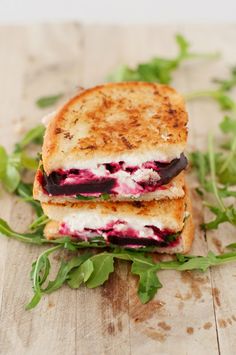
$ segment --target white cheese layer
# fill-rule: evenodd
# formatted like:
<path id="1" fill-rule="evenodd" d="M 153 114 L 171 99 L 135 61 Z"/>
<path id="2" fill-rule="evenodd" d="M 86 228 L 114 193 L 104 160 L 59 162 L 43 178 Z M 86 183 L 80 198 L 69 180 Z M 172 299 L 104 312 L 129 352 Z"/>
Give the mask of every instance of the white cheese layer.
<path id="1" fill-rule="evenodd" d="M 106 227 L 108 224 L 113 223 L 119 221 L 117 220 L 123 221 L 131 228 L 144 231 L 144 237 L 145 235 L 145 225 L 153 225 L 160 229 L 160 230 L 164 229 L 163 224 L 156 218 L 143 218 L 139 220 L 136 216 L 133 217 L 129 216 L 125 217 L 125 219 L 123 215 L 119 216 L 105 215 L 98 214 L 95 210 L 94 213 L 92 210 L 88 211 L 84 210 L 80 210 L 80 213 L 73 213 L 69 214 L 63 218 L 62 223 L 65 223 L 72 232 L 78 231 L 82 231 L 86 228 L 93 229 L 98 229 Z"/>

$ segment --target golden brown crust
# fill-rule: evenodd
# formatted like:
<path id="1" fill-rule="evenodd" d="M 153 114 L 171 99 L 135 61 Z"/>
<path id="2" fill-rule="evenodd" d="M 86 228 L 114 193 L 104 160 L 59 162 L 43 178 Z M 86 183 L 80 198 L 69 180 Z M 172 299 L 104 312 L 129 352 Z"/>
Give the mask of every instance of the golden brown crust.
<path id="1" fill-rule="evenodd" d="M 47 174 L 54 170 L 67 166 L 71 162 L 81 162 L 101 158 L 120 156 L 127 154 L 136 155 L 148 151 L 161 151 L 172 159 L 175 150 L 179 152 L 183 151 L 187 137 L 187 115 L 183 99 L 175 90 L 165 85 L 140 82 L 129 82 L 127 83 L 113 83 L 101 85 L 84 91 L 69 101 L 56 115 L 49 124 L 46 131 L 42 153 L 44 168 Z"/>

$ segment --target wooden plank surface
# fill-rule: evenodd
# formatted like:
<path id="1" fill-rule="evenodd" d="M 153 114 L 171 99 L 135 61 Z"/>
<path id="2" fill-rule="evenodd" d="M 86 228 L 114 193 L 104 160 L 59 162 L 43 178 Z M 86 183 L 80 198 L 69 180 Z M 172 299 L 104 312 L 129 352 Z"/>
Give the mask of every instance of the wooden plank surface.
<path id="1" fill-rule="evenodd" d="M 179 273 L 172 271 L 161 271 L 160 276 L 163 287 L 153 301 L 146 305 L 140 305 L 136 295 L 136 279 L 131 276 L 127 264 L 118 263 L 116 272 L 105 286 L 94 290 L 81 289 L 75 292 L 66 287 L 42 300 L 38 307 L 32 311 L 25 311 L 24 306 L 32 294 L 28 275 L 32 262 L 42 249 L 1 238 L 0 257 L 0 354 L 79 354 L 83 355 L 98 354 L 180 354 L 234 354 L 236 343 L 236 288 L 235 283 L 236 265 L 232 264 L 203 273 Z M 221 48 L 224 53 L 224 60 L 205 63 L 187 63 L 175 75 L 174 86 L 182 92 L 208 87 L 210 78 L 225 74 L 225 65 L 236 63 L 236 26 L 128 26 L 124 27 L 110 26 L 85 26 L 72 23 L 66 24 L 0 28 L 0 96 L 0 141 L 9 151 L 22 132 L 33 126 L 47 110 L 40 110 L 35 107 L 35 100 L 42 95 L 64 92 L 71 96 L 78 86 L 88 86 L 100 83 L 113 68 L 122 63 L 134 64 L 155 55 L 173 55 L 175 51 L 173 36 L 177 32 L 184 33 L 198 51 L 211 51 Z M 221 115 L 214 103 L 204 101 L 189 104 L 190 122 L 189 146 L 203 149 L 207 130 L 216 131 Z M 197 228 L 193 250 L 193 254 L 205 254 L 208 249 L 218 251 L 235 238 L 235 230 L 225 225 L 217 231 L 206 236 Z M 32 218 L 32 212 L 25 205 L 1 192 L 0 215 L 8 220 L 15 229 L 23 230 Z M 197 196 L 193 194 L 196 226 L 200 223 L 206 215 Z M 196 182 L 190 177 L 190 182 L 193 187 Z"/>

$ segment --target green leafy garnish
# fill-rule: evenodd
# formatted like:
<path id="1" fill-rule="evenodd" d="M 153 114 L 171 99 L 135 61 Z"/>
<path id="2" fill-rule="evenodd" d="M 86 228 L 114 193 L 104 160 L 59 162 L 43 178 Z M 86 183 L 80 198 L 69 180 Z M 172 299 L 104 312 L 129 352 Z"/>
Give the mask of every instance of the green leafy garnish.
<path id="1" fill-rule="evenodd" d="M 60 94 L 49 96 L 45 96 L 40 98 L 36 101 L 36 105 L 40 108 L 46 108 L 52 106 L 58 102 L 63 96 L 63 95 L 61 92 Z"/>
<path id="2" fill-rule="evenodd" d="M 102 193 L 104 194 L 101 194 L 100 198 L 103 200 L 109 200 L 110 198 L 110 194 L 106 193 Z"/>
<path id="3" fill-rule="evenodd" d="M 154 262 L 152 258 L 142 253 L 138 253 L 134 251 L 129 251 L 116 248 L 113 250 L 96 254 L 91 254 L 87 253 L 72 257 L 69 261 L 62 260 L 56 276 L 53 281 L 48 281 L 51 266 L 48 255 L 60 249 L 64 246 L 60 245 L 44 251 L 33 264 L 32 267 L 31 277 L 33 282 L 34 295 L 31 301 L 27 306 L 27 309 L 31 309 L 37 305 L 43 295 L 57 290 L 66 282 L 71 288 L 75 289 L 79 288 L 82 284 L 89 288 L 95 288 L 104 284 L 109 278 L 110 274 L 114 272 L 114 259 L 118 259 L 132 262 L 131 273 L 139 276 L 138 293 L 140 301 L 144 304 L 151 300 L 162 286 L 156 273 L 160 270 L 176 270 L 181 271 L 196 270 L 204 272 L 210 267 L 219 265 L 225 263 L 236 261 L 236 252 L 233 252 L 217 255 L 210 251 L 207 256 L 196 256 L 177 254 L 175 260 L 168 261 Z M 235 245 L 231 245 L 231 249 L 235 249 Z"/>
<path id="4" fill-rule="evenodd" d="M 208 153 L 196 152 L 191 153 L 191 160 L 192 164 L 196 169 L 201 187 L 197 190 L 199 194 L 204 195 L 204 192 L 212 194 L 217 204 L 216 206 L 206 201 L 205 204 L 215 216 L 215 219 L 207 223 L 203 223 L 202 226 L 204 230 L 214 229 L 218 228 L 219 224 L 226 222 L 236 225 L 236 209 L 233 204 L 227 205 L 225 204 L 223 199 L 229 197 L 236 197 L 236 190 L 229 190 L 229 185 L 233 185 L 236 184 L 236 154 L 234 146 L 236 143 L 235 137 L 236 133 L 236 121 L 226 116 L 222 122 L 221 121 L 220 127 L 223 133 L 229 133 L 233 134 L 232 143 L 232 147 L 230 151 L 226 153 L 220 151 L 216 153 L 214 147 L 213 136 L 209 136 Z"/>
<path id="5" fill-rule="evenodd" d="M 21 141 L 15 145 L 14 152 L 8 155 L 4 147 L 0 146 L 0 181 L 6 190 L 11 193 L 15 192 L 22 181 L 24 169 L 36 171 L 38 164 L 38 158 L 32 157 L 27 154 L 27 149 L 30 144 L 35 143 L 41 143 L 45 129 L 41 124 L 27 132 Z"/>
<path id="6" fill-rule="evenodd" d="M 97 198 L 93 196 L 84 196 L 80 194 L 78 194 L 77 196 L 76 194 L 76 199 L 81 200 L 86 200 L 84 201 L 89 200 L 93 200 Z"/>
<path id="7" fill-rule="evenodd" d="M 18 233 L 12 230 L 8 224 L 7 223 L 7 222 L 2 219 L 0 219 L 0 235 L 6 236 L 10 238 L 17 239 L 15 240 L 21 241 L 27 243 L 40 245 L 44 243 L 47 243 L 48 241 L 42 237 L 42 229 L 37 228 L 34 232 L 30 233 Z"/>
<path id="8" fill-rule="evenodd" d="M 210 98 L 216 101 L 221 109 L 223 110 L 227 110 L 232 111 L 236 113 L 236 103 L 229 95 L 229 91 L 233 89 L 236 85 L 236 68 L 232 68 L 230 72 L 230 75 L 228 79 L 214 79 L 214 81 L 217 85 L 218 87 L 214 90 L 202 90 L 191 93 L 185 95 L 185 99 L 188 100 L 203 98 L 205 97 Z"/>
<path id="9" fill-rule="evenodd" d="M 76 195 L 76 199 L 81 200 L 94 200 L 99 199 L 104 200 L 108 200 L 110 199 L 110 195 L 106 193 L 104 193 L 99 196 L 98 197 L 94 196 L 85 196 L 80 194 Z"/>
<path id="10" fill-rule="evenodd" d="M 182 35 L 178 34 L 175 37 L 178 48 L 178 52 L 176 56 L 172 59 L 166 58 L 156 57 L 152 59 L 148 62 L 140 64 L 134 69 L 132 69 L 125 65 L 121 66 L 111 74 L 108 77 L 108 81 L 116 82 L 123 81 L 135 81 L 158 82 L 164 84 L 169 84 L 172 79 L 172 74 L 180 65 L 183 61 L 191 59 L 200 58 L 214 58 L 219 56 L 215 53 L 211 54 L 202 54 L 192 53 L 190 50 L 190 44 Z"/>
<path id="11" fill-rule="evenodd" d="M 21 181 L 18 185 L 16 190 L 15 193 L 22 198 L 22 200 L 30 204 L 33 208 L 36 213 L 37 216 L 39 217 L 43 215 L 43 210 L 42 210 L 40 202 L 35 200 L 34 199 L 32 195 L 33 193 L 33 185 L 30 183 L 25 183 Z"/>
<path id="12" fill-rule="evenodd" d="M 45 127 L 41 124 L 29 130 L 24 136 L 21 141 L 16 144 L 15 147 L 15 152 L 17 152 L 21 151 L 25 148 L 30 144 L 33 143 L 41 145 L 43 141 L 43 137 L 45 132 Z"/>

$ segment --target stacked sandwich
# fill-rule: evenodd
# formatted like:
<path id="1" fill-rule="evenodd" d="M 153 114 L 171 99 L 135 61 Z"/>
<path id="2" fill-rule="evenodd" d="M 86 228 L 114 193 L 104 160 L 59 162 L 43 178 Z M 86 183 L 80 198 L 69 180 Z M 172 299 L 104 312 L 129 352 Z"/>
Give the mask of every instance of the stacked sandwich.
<path id="1" fill-rule="evenodd" d="M 50 239 L 70 236 L 73 240 L 90 242 L 101 241 L 107 245 L 116 245 L 126 248 L 145 249 L 167 253 L 186 252 L 190 249 L 193 237 L 193 227 L 190 201 L 183 174 L 188 162 L 184 154 L 187 137 L 187 115 L 182 97 L 172 88 L 158 84 L 130 82 L 101 85 L 82 92 L 71 100 L 53 116 L 47 126 L 42 153 L 42 161 L 36 174 L 34 186 L 34 198 L 40 201 L 44 211 L 51 221 L 45 226 L 45 238 Z"/>

